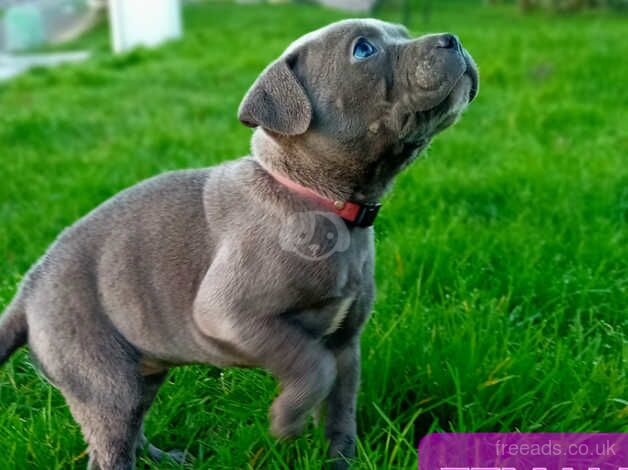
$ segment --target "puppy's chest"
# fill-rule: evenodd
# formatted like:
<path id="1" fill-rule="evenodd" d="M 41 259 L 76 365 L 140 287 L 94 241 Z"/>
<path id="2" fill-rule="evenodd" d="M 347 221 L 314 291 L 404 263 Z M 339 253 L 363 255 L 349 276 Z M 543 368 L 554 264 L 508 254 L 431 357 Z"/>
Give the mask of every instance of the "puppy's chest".
<path id="1" fill-rule="evenodd" d="M 355 300 L 355 295 L 351 295 L 346 297 L 327 299 L 320 304 L 307 308 L 299 308 L 294 311 L 287 314 L 290 319 L 314 337 L 324 337 L 333 334 L 341 327 L 351 313 L 352 306 Z"/>
<path id="2" fill-rule="evenodd" d="M 307 280 L 303 283 L 299 301 L 288 310 L 288 316 L 303 328 L 315 337 L 323 337 L 333 334 L 346 323 L 351 323 L 352 307 L 362 293 L 364 287 L 369 281 L 366 276 L 372 275 L 363 267 L 364 263 L 354 257 L 345 259 L 341 256 L 338 263 L 334 263 L 329 267 L 320 282 L 315 285 L 308 285 Z M 304 269 L 303 275 L 308 278 L 308 274 L 315 278 L 317 274 Z"/>

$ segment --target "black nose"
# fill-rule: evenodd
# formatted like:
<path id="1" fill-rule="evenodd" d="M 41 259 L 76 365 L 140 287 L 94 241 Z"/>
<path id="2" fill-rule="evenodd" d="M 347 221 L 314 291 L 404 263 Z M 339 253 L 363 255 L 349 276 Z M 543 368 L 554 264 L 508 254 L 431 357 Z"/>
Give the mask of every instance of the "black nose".
<path id="1" fill-rule="evenodd" d="M 460 42 L 456 36 L 449 33 L 445 33 L 438 36 L 436 43 L 436 47 L 440 48 L 449 49 L 460 49 Z"/>

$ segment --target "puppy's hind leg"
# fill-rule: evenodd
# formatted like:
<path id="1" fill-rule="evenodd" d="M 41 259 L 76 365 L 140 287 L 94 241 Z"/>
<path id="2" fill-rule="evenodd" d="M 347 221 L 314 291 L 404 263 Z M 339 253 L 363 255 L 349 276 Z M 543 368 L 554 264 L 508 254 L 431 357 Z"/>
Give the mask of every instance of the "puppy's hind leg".
<path id="1" fill-rule="evenodd" d="M 40 316 L 33 321 L 34 326 L 30 341 L 32 351 L 43 372 L 64 396 L 72 414 L 80 426 L 88 446 L 90 459 L 88 466 L 89 470 L 132 470 L 135 464 L 135 448 L 141 426 L 144 409 L 143 402 L 144 383 L 140 372 L 138 352 L 109 325 L 91 316 L 91 323 L 70 324 L 58 322 L 52 326 L 57 329 L 44 328 Z M 65 334 L 58 339 L 59 333 Z"/>
<path id="2" fill-rule="evenodd" d="M 115 370 L 103 371 L 94 371 L 88 382 L 84 382 L 85 377 L 75 377 L 76 382 L 59 386 L 65 396 L 73 416 L 80 425 L 89 447 L 89 470 L 132 470 L 135 466 L 136 443 L 141 429 L 143 412 L 141 377 L 133 367 L 124 362 L 115 366 Z M 78 383 L 80 392 L 76 393 Z"/>
<path id="3" fill-rule="evenodd" d="M 163 451 L 149 442 L 144 433 L 144 425 L 142 425 L 137 442 L 137 451 L 146 451 L 149 457 L 153 460 L 159 463 L 164 461 L 171 460 L 182 465 L 186 460 L 186 456 L 185 452 L 177 450 Z M 144 386 L 142 403 L 143 415 L 147 412 L 155 398 L 159 388 L 165 379 L 167 373 L 160 373 L 147 376 L 143 379 Z"/>
<path id="4" fill-rule="evenodd" d="M 75 419 L 79 423 L 88 446 L 90 458 L 89 468 L 95 470 L 132 470 L 135 463 L 135 449 L 144 411 L 143 402 L 144 381 L 141 372 L 139 351 L 125 339 L 104 314 L 98 300 L 97 290 L 89 275 L 89 268 L 81 265 L 68 263 L 55 266 L 43 277 L 38 277 L 38 284 L 29 291 L 31 295 L 27 304 L 27 312 L 29 332 L 28 339 L 30 350 L 42 372 L 63 394 Z"/>

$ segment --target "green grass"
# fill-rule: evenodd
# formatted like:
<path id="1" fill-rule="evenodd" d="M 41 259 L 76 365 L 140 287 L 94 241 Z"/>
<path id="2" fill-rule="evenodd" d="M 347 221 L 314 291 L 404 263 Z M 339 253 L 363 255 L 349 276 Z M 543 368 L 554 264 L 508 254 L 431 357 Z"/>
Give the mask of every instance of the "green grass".
<path id="1" fill-rule="evenodd" d="M 401 176 L 386 201 L 376 228 L 378 300 L 363 338 L 363 379 L 358 414 L 360 434 L 358 469 L 416 468 L 416 443 L 428 431 L 628 431 L 628 306 L 628 93 L 628 45 L 625 20 L 600 12 L 576 16 L 521 16 L 515 8 L 460 1 L 439 3 L 427 25 L 415 14 L 413 32 L 450 30 L 459 34 L 480 65 L 482 77 L 481 94 L 459 124 L 436 140 L 425 158 Z M 245 6 L 206 4 L 186 8 L 186 39 L 155 51 L 140 51 L 116 58 L 109 54 L 104 26 L 70 47 L 89 47 L 96 56 L 85 64 L 52 70 L 38 70 L 0 87 L 0 306 L 8 303 L 21 276 L 62 229 L 108 197 L 145 178 L 167 170 L 210 165 L 248 153 L 250 132 L 235 119 L 239 101 L 260 70 L 300 34 L 342 17 L 340 13 L 309 6 Z M 272 378 L 264 372 L 191 367 L 174 370 L 147 419 L 147 433 L 159 446 L 185 448 L 197 457 L 194 469 L 319 468 L 326 448 L 319 431 L 310 429 L 304 437 L 288 444 L 276 444 L 267 433 L 267 409 L 277 389 Z M 18 353 L 0 372 L 0 468 L 84 468 L 83 440 L 60 395 L 35 373 L 25 352 Z"/>

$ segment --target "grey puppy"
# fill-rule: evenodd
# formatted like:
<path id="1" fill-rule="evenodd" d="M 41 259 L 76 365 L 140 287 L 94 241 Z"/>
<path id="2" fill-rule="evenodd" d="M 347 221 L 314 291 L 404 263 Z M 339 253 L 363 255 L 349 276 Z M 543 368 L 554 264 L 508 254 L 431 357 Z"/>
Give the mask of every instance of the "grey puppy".
<path id="1" fill-rule="evenodd" d="M 356 449 L 356 401 L 360 370 L 359 336 L 374 301 L 374 254 L 372 222 L 377 203 L 399 171 L 411 162 L 438 132 L 452 124 L 478 91 L 478 74 L 474 62 L 455 36 L 445 33 L 410 39 L 404 27 L 374 20 L 345 20 L 301 37 L 261 74 L 240 104 L 239 119 L 253 128 L 252 155 L 211 168 L 163 174 L 123 191 L 65 230 L 24 278 L 20 290 L 3 315 L 0 326 L 0 363 L 26 342 L 40 371 L 62 392 L 89 445 L 90 469 L 133 469 L 136 450 L 144 446 L 157 460 L 167 455 L 145 441 L 141 422 L 169 368 L 192 363 L 266 368 L 279 379 L 282 391 L 271 406 L 271 433 L 282 439 L 300 434 L 309 416 L 322 404 L 326 407 L 326 431 L 335 468 L 345 468 Z M 297 239 L 306 235 L 313 250 L 304 257 Z M 302 222 L 295 215 L 318 214 Z"/>

